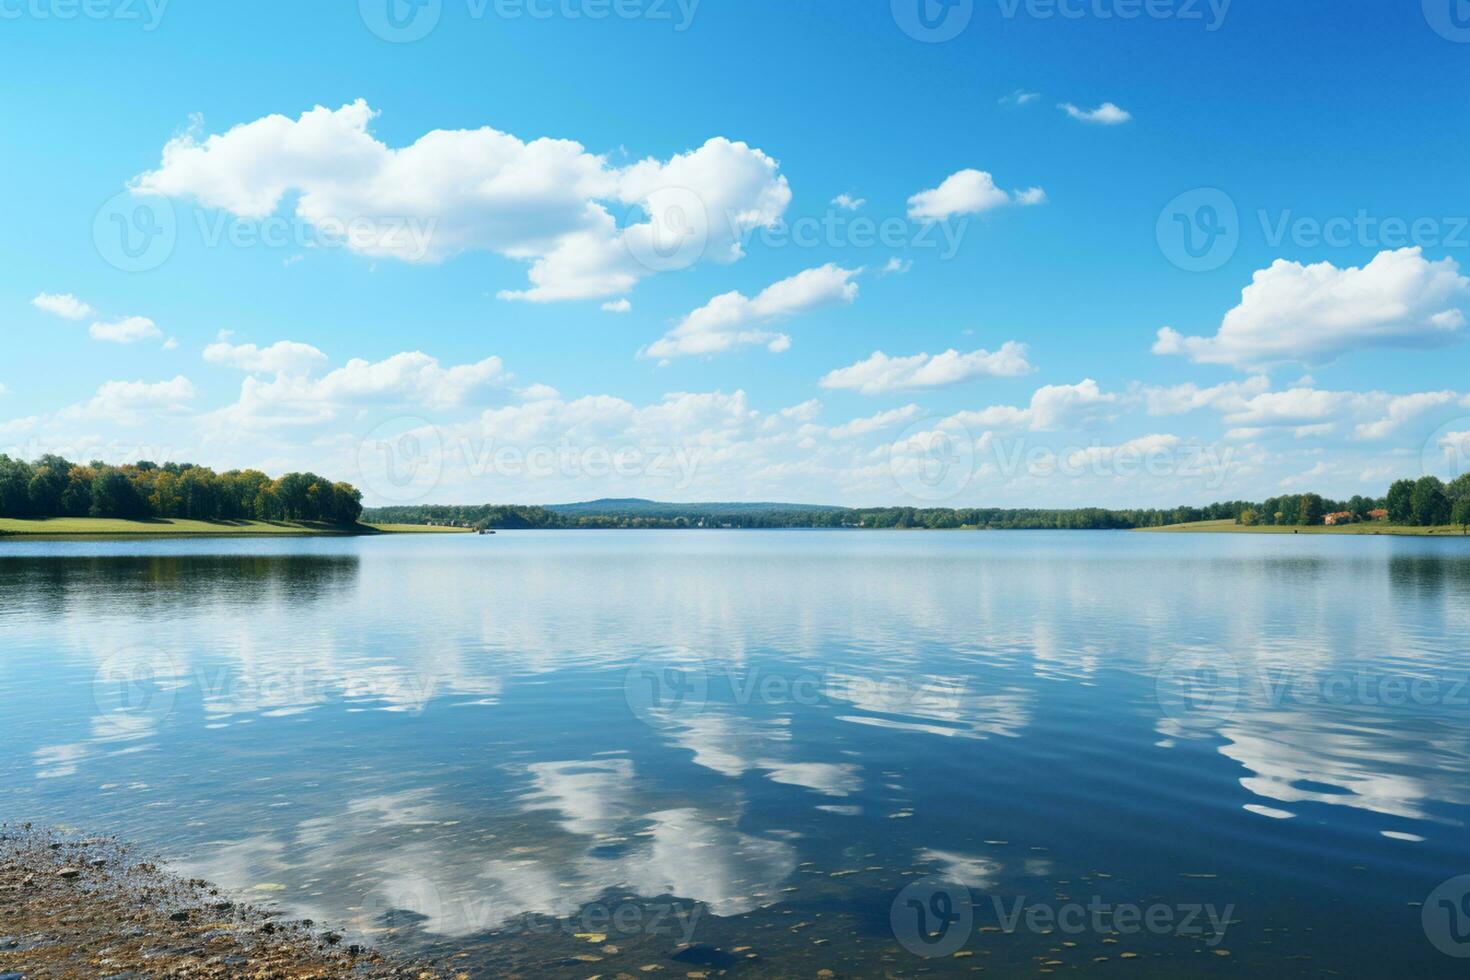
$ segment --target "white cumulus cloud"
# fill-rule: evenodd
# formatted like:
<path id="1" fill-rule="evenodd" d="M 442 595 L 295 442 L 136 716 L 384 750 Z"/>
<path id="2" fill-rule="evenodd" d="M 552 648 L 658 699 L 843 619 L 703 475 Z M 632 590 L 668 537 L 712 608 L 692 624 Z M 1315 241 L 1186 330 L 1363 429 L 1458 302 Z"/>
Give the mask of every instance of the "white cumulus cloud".
<path id="1" fill-rule="evenodd" d="M 773 352 L 785 351 L 790 345 L 790 336 L 764 328 L 771 321 L 835 303 L 850 303 L 858 296 L 859 286 L 854 280 L 861 270 L 843 268 L 831 263 L 803 272 L 769 286 L 752 299 L 736 290 L 713 298 L 704 306 L 688 314 L 667 334 L 641 351 L 640 356 L 663 358 L 721 353 L 740 346 L 764 345 Z"/>
<path id="2" fill-rule="evenodd" d="M 114 321 L 98 321 L 91 324 L 89 334 L 93 339 L 115 343 L 126 344 L 151 339 L 161 338 L 163 334 L 154 321 L 146 317 L 130 316 Z"/>
<path id="3" fill-rule="evenodd" d="M 1025 428 L 1034 431 L 1052 431 L 1065 428 L 1088 427 L 1111 420 L 1117 416 L 1121 399 L 1117 394 L 1103 392 L 1095 380 L 1085 379 L 1074 385 L 1049 385 L 1038 389 L 1033 395 L 1028 407 L 992 406 L 982 410 L 957 413 L 950 420 L 972 430 Z"/>
<path id="4" fill-rule="evenodd" d="M 1057 107 L 1075 120 L 1098 125 L 1120 125 L 1131 120 L 1133 115 L 1111 102 L 1105 102 L 1094 109 L 1085 109 L 1071 103 L 1062 103 Z"/>
<path id="5" fill-rule="evenodd" d="M 1186 356 L 1197 362 L 1225 364 L 1244 369 L 1284 363 L 1322 364 L 1355 350 L 1378 348 L 1427 348 L 1459 341 L 1466 319 L 1460 307 L 1470 284 L 1451 257 L 1431 263 L 1418 247 L 1379 253 L 1367 266 L 1340 269 L 1327 262 L 1306 265 L 1281 259 L 1254 274 L 1252 283 L 1243 290 L 1240 304 L 1227 313 L 1214 337 L 1189 337 L 1167 327 L 1161 329 L 1152 350 L 1157 354 Z"/>
<path id="6" fill-rule="evenodd" d="M 792 196 L 775 160 L 745 143 L 718 137 L 666 160 L 646 159 L 619 168 L 572 140 L 540 138 L 527 141 L 489 127 L 470 130 L 435 130 L 404 147 L 390 147 L 369 132 L 375 112 L 362 99 L 334 110 L 319 106 L 295 119 L 273 114 L 203 138 L 193 131 L 167 143 L 159 167 L 134 178 L 134 193 L 191 198 L 243 218 L 263 219 L 292 198 L 296 215 L 324 236 L 362 254 L 412 261 L 438 261 L 466 251 L 486 250 L 528 263 L 529 289 L 501 291 L 502 297 L 536 302 L 618 296 L 654 272 L 685 268 L 703 259 L 729 263 L 741 257 L 744 234 L 780 219 Z"/>
<path id="7" fill-rule="evenodd" d="M 222 341 L 206 347 L 203 353 L 204 361 L 252 373 L 260 373 L 278 375 L 305 375 L 326 362 L 327 358 L 323 352 L 311 345 L 290 341 L 279 341 L 263 349 L 253 344 L 232 345 Z"/>
<path id="8" fill-rule="evenodd" d="M 852 389 L 864 394 L 873 395 L 895 391 L 942 387 L 986 377 L 1015 377 L 1031 373 L 1034 369 L 1026 357 L 1026 345 L 1009 340 L 993 353 L 982 349 L 966 353 L 951 349 L 935 355 L 924 353 L 901 357 L 890 357 L 879 350 L 863 361 L 830 372 L 820 380 L 821 387 L 831 389 Z"/>
<path id="9" fill-rule="evenodd" d="M 834 438 L 841 439 L 857 437 L 886 429 L 915 420 L 922 415 L 922 410 L 917 406 L 911 404 L 898 409 L 881 412 L 869 417 L 856 419 L 830 429 L 828 434 Z"/>
<path id="10" fill-rule="evenodd" d="M 130 381 L 110 381 L 103 383 L 89 402 L 64 409 L 61 414 L 63 418 L 104 419 L 127 425 L 137 425 L 156 415 L 176 414 L 187 410 L 189 404 L 197 395 L 195 387 L 186 377 L 180 375 L 170 380 L 158 382 Z"/>
<path id="11" fill-rule="evenodd" d="M 42 292 L 32 299 L 32 305 L 45 312 L 70 320 L 81 320 L 93 315 L 97 312 L 93 307 L 71 294 L 51 294 Z"/>
<path id="12" fill-rule="evenodd" d="M 1010 192 L 999 189 L 990 173 L 974 169 L 965 169 L 950 175 L 938 187 L 919 192 L 908 199 L 908 216 L 916 220 L 945 220 L 956 215 L 981 213 L 1011 204 L 1032 205 L 1043 203 L 1046 199 L 1044 190 L 1038 187 Z"/>

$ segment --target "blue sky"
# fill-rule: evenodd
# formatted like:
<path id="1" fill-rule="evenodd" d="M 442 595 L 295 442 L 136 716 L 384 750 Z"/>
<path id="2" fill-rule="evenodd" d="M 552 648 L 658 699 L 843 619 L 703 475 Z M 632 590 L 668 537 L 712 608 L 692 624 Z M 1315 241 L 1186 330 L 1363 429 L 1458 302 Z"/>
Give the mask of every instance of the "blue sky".
<path id="1" fill-rule="evenodd" d="M 1295 491 L 1381 492 L 1392 477 L 1455 473 L 1470 427 L 1464 317 L 1470 208 L 1463 193 L 1470 38 L 1446 3 L 1207 2 L 847 0 L 800 5 L 754 0 L 536 0 L 210 5 L 184 0 L 8 0 L 0 5 L 0 50 L 11 96 L 0 103 L 0 160 L 8 175 L 0 288 L 0 450 L 120 461 L 146 455 L 276 470 L 306 466 L 365 487 L 369 501 L 562 501 L 606 495 L 960 505 L 1160 505 Z M 154 217 L 177 227 L 132 260 L 119 250 L 118 225 Z M 1192 258 L 1182 234 L 1203 246 L 1218 227 L 1215 251 Z M 650 259 L 649 236 L 677 247 Z M 389 3 L 411 35 L 388 28 Z"/>

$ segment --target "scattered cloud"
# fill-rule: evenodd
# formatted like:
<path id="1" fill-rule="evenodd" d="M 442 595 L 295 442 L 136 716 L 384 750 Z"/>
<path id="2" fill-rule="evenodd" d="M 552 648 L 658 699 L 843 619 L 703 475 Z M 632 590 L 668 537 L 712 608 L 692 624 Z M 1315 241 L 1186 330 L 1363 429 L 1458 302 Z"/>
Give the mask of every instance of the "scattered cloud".
<path id="1" fill-rule="evenodd" d="M 252 427 L 299 426 L 325 422 L 352 408 L 400 406 L 445 409 L 479 403 L 505 393 L 513 378 L 498 357 L 489 357 L 476 363 L 443 367 L 435 357 L 418 351 L 400 353 L 376 362 L 356 358 L 318 378 L 312 375 L 324 357 L 314 347 L 290 342 L 279 342 L 268 347 L 213 345 L 206 350 L 206 360 L 247 371 L 238 401 L 212 415 L 217 423 Z"/>
<path id="2" fill-rule="evenodd" d="M 1144 386 L 1140 390 L 1145 399 L 1148 414 L 1154 416 L 1178 415 L 1205 408 L 1227 411 L 1239 410 L 1248 398 L 1270 390 L 1269 377 L 1257 375 L 1242 382 L 1228 382 L 1210 387 L 1201 387 L 1191 382 L 1169 387 Z"/>
<path id="3" fill-rule="evenodd" d="M 1094 379 L 1085 379 L 1074 385 L 1049 385 L 1038 389 L 1033 395 L 1028 407 L 994 406 L 981 410 L 957 413 L 952 420 L 974 431 L 986 429 L 1028 429 L 1032 431 L 1053 431 L 1068 428 L 1090 427 L 1116 418 L 1121 408 L 1119 395 L 1103 392 Z"/>
<path id="4" fill-rule="evenodd" d="M 1040 93 L 1028 91 L 1024 89 L 1018 89 L 999 100 L 1001 105 L 1016 107 L 1021 107 L 1035 102 L 1042 98 Z"/>
<path id="5" fill-rule="evenodd" d="M 1180 436 L 1169 434 L 1152 434 L 1132 439 L 1114 446 L 1094 445 L 1070 452 L 1066 460 L 1068 466 L 1074 469 L 1106 462 L 1116 461 L 1122 458 L 1140 459 L 1145 457 L 1170 456 L 1185 442 Z"/>
<path id="6" fill-rule="evenodd" d="M 232 345 L 223 341 L 207 346 L 203 353 L 204 360 L 210 363 L 234 368 L 245 372 L 276 375 L 306 375 L 327 362 L 327 356 L 314 346 L 293 341 L 279 341 L 262 349 L 253 344 Z"/>
<path id="7" fill-rule="evenodd" d="M 901 259 L 897 257 L 892 257 L 887 262 L 880 270 L 880 275 L 905 274 L 911 270 L 913 265 L 913 261 L 908 259 Z"/>
<path id="8" fill-rule="evenodd" d="M 784 351 L 791 345 L 788 335 L 764 329 L 763 324 L 834 303 L 851 303 L 858 295 L 858 284 L 853 280 L 862 271 L 826 264 L 773 284 L 751 299 L 738 291 L 720 295 L 686 316 L 662 338 L 642 350 L 639 356 L 662 358 L 714 354 L 749 345 L 764 345 L 772 352 Z"/>
<path id="9" fill-rule="evenodd" d="M 620 314 L 630 313 L 632 309 L 632 303 L 626 298 L 623 298 L 603 303 L 601 307 L 603 311 Z"/>
<path id="10" fill-rule="evenodd" d="M 1327 262 L 1306 265 L 1281 259 L 1254 274 L 1252 283 L 1243 290 L 1240 304 L 1227 313 L 1214 337 L 1186 337 L 1168 326 L 1159 330 L 1153 353 L 1185 356 L 1196 362 L 1225 364 L 1241 369 L 1256 369 L 1278 363 L 1324 364 L 1352 351 L 1375 348 L 1429 348 L 1461 340 L 1466 317 L 1459 306 L 1470 287 L 1470 280 L 1460 274 L 1456 260 L 1427 261 L 1418 247 L 1379 253 L 1367 266 L 1340 269 Z"/>
<path id="11" fill-rule="evenodd" d="M 1226 434 L 1231 439 L 1257 439 L 1273 433 L 1286 433 L 1298 439 L 1351 436 L 1358 441 L 1387 439 L 1408 424 L 1440 407 L 1470 406 L 1470 396 L 1447 390 L 1396 395 L 1380 391 L 1361 392 L 1298 386 L 1270 392 L 1263 376 L 1244 382 L 1223 384 L 1208 389 L 1186 384 L 1172 388 L 1140 388 L 1151 415 L 1177 414 L 1205 407 L 1220 414 L 1225 424 L 1231 427 Z"/>
<path id="12" fill-rule="evenodd" d="M 896 391 L 942 387 L 987 377 L 1018 377 L 1035 371 L 1026 358 L 1027 350 L 1025 344 L 1009 341 L 993 353 L 982 349 L 966 353 L 951 349 L 935 355 L 924 353 L 903 357 L 890 357 L 879 350 L 863 361 L 830 372 L 821 379 L 820 386 L 830 389 L 852 389 L 869 396 Z"/>
<path id="13" fill-rule="evenodd" d="M 197 392 L 193 384 L 184 376 L 179 375 L 171 380 L 151 383 L 142 381 L 109 381 L 102 384 L 88 402 L 65 409 L 61 414 L 63 418 L 105 419 L 125 425 L 138 425 L 158 415 L 177 414 L 187 411 Z"/>
<path id="14" fill-rule="evenodd" d="M 791 191 L 775 160 L 747 144 L 719 137 L 663 161 L 650 158 L 619 168 L 572 140 L 543 138 L 527 141 L 492 128 L 430 131 L 408 146 L 392 148 L 369 132 L 376 113 L 362 99 L 334 110 L 318 106 L 295 118 L 273 114 L 206 137 L 191 131 L 167 143 L 159 167 L 134 178 L 134 193 L 189 198 L 249 220 L 268 217 L 292 199 L 297 218 L 361 255 L 431 263 L 468 251 L 485 250 L 528 263 L 529 289 L 502 291 L 502 298 L 542 302 L 619 296 L 653 273 L 686 268 L 700 261 L 731 262 L 743 256 L 741 242 L 748 231 L 777 222 L 790 202 Z"/>
<path id="15" fill-rule="evenodd" d="M 845 210 L 854 211 L 858 210 L 866 203 L 865 199 L 854 197 L 845 193 L 837 196 L 830 202 L 832 205 Z"/>
<path id="16" fill-rule="evenodd" d="M 1123 124 L 1131 121 L 1133 115 L 1111 102 L 1105 102 L 1094 109 L 1085 109 L 1071 103 L 1060 103 L 1058 107 L 1073 119 L 1092 124 L 1110 126 Z"/>
<path id="17" fill-rule="evenodd" d="M 908 199 L 908 217 L 917 220 L 946 220 L 956 215 L 981 213 L 1011 204 L 1032 205 L 1044 203 L 1046 199 L 1044 190 L 1036 187 L 1009 193 L 997 187 L 991 174 L 975 169 L 966 169 L 957 172 L 945 179 L 938 187 L 919 192 Z"/>
<path id="18" fill-rule="evenodd" d="M 878 413 L 869 417 L 856 419 L 830 429 L 829 434 L 832 438 L 843 439 L 858 437 L 913 421 L 924 413 L 917 405 L 910 404 L 901 408 Z"/>
<path id="19" fill-rule="evenodd" d="M 98 321 L 91 324 L 89 334 L 93 339 L 113 343 L 126 344 L 163 337 L 162 333 L 152 319 L 139 316 L 130 316 L 114 321 Z"/>
<path id="20" fill-rule="evenodd" d="M 1391 397 L 1383 408 L 1384 416 L 1375 422 L 1361 424 L 1356 427 L 1355 434 L 1362 439 L 1382 439 L 1390 436 L 1405 424 L 1436 408 L 1460 402 L 1460 396 L 1451 391 L 1437 391 Z"/>
<path id="21" fill-rule="evenodd" d="M 90 305 L 71 294 L 51 294 L 42 292 L 31 301 L 33 306 L 45 312 L 70 320 L 81 320 L 96 314 L 96 310 Z"/>

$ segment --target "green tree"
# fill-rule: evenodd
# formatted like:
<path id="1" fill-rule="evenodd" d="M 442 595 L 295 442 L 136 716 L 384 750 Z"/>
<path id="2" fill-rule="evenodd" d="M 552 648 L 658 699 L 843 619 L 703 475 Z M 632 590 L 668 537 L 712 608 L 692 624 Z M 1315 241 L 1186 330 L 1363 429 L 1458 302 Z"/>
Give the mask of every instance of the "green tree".
<path id="1" fill-rule="evenodd" d="M 1312 492 L 1301 496 L 1298 506 L 1298 513 L 1297 524 L 1305 526 L 1313 526 L 1322 524 L 1326 513 L 1324 501 L 1322 497 Z"/>
<path id="2" fill-rule="evenodd" d="M 133 483 L 122 470 L 110 466 L 100 469 L 92 484 L 92 495 L 91 516 L 98 517 L 132 519 L 147 516 L 146 504 Z"/>
<path id="3" fill-rule="evenodd" d="M 1410 524 L 1413 519 L 1413 510 L 1412 505 L 1415 483 L 1406 479 L 1397 481 L 1390 487 L 1386 501 L 1389 522 L 1398 525 Z"/>
<path id="4" fill-rule="evenodd" d="M 1470 496 L 1455 498 L 1452 506 L 1451 523 L 1462 527 L 1462 534 L 1470 534 Z"/>
<path id="5" fill-rule="evenodd" d="M 1423 477 L 1415 483 L 1411 498 L 1412 523 L 1419 526 L 1433 526 L 1448 523 L 1450 516 L 1450 501 L 1442 481 L 1437 477 L 1430 475 Z"/>

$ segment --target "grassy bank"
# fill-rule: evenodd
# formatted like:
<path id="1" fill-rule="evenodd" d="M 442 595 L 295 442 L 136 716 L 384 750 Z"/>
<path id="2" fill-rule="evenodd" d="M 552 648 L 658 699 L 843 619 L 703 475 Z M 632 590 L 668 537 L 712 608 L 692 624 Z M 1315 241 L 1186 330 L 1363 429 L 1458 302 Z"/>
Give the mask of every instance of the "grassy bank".
<path id="1" fill-rule="evenodd" d="M 1137 530 L 1154 533 L 1235 533 L 1258 534 L 1295 534 L 1426 536 L 1464 536 L 1460 526 L 1445 526 L 1425 527 L 1392 525 L 1375 522 L 1361 523 L 1338 526 L 1244 526 L 1236 524 L 1233 520 L 1218 520 L 1151 528 L 1142 528 Z"/>
<path id="2" fill-rule="evenodd" d="M 63 518 L 29 519 L 0 518 L 0 537 L 51 537 L 74 538 L 127 536 L 151 537 L 220 536 L 335 536 L 388 533 L 464 533 L 461 529 L 415 525 L 359 524 L 349 528 L 317 522 L 261 521 L 213 521 L 164 518 L 141 520 L 98 518 Z"/>

